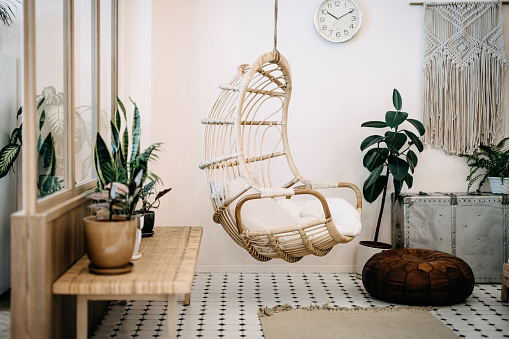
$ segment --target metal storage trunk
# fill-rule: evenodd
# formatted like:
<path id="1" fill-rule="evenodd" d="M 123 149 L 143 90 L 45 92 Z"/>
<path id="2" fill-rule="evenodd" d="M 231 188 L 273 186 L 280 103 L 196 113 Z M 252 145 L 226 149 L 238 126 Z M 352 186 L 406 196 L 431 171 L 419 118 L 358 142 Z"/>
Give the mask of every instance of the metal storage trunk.
<path id="1" fill-rule="evenodd" d="M 497 283 L 502 281 L 502 271 L 503 263 L 507 262 L 509 255 L 507 243 L 509 239 L 508 228 L 508 212 L 509 197 L 505 195 L 494 195 L 486 192 L 481 195 L 468 195 L 464 193 L 420 193 L 418 194 L 402 194 L 395 202 L 393 195 L 392 214 L 392 233 L 393 245 L 397 248 L 423 248 L 443 251 L 458 256 L 467 262 L 473 270 L 476 283 Z"/>

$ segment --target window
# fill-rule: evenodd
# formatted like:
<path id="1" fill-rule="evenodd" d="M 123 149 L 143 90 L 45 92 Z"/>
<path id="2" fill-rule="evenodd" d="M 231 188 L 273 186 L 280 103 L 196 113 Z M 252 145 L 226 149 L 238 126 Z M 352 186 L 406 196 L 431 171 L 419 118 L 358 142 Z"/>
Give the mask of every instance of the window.
<path id="1" fill-rule="evenodd" d="M 93 162 L 93 149 L 97 131 L 108 133 L 110 116 L 115 105 L 117 70 L 116 48 L 117 40 L 117 0 L 30 0 L 24 2 L 25 20 L 24 63 L 25 67 L 24 104 L 24 128 L 25 140 L 24 151 L 27 155 L 25 162 L 24 184 L 26 185 L 24 203 L 37 202 L 32 204 L 38 212 L 58 200 L 64 200 L 95 186 L 96 178 Z"/>

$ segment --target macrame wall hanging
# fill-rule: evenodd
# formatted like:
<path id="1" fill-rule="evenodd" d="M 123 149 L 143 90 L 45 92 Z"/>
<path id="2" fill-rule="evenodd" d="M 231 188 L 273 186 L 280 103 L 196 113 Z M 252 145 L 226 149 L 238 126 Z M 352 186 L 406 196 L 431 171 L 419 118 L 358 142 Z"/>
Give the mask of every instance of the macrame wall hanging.
<path id="1" fill-rule="evenodd" d="M 506 62 L 502 32 L 502 14 L 500 1 L 485 2 L 425 3 L 424 31 L 425 35 L 424 68 L 424 124 L 426 128 L 425 143 L 444 150 L 450 154 L 470 154 L 480 143 L 491 144 L 495 142 L 496 134 L 502 128 L 504 90 L 503 85 L 505 66 Z"/>

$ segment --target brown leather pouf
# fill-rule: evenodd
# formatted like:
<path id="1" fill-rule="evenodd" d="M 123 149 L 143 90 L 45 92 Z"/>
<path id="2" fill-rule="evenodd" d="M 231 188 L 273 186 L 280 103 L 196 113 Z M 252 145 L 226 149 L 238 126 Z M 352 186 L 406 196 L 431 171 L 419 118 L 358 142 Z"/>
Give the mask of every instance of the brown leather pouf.
<path id="1" fill-rule="evenodd" d="M 389 302 L 398 304 L 436 306 L 441 305 L 449 305 L 461 302 L 471 295 L 474 285 L 474 276 L 472 270 L 466 262 L 459 258 L 450 254 L 435 250 L 417 249 L 392 249 L 373 255 L 366 263 L 363 269 L 362 279 L 365 289 L 375 298 Z"/>

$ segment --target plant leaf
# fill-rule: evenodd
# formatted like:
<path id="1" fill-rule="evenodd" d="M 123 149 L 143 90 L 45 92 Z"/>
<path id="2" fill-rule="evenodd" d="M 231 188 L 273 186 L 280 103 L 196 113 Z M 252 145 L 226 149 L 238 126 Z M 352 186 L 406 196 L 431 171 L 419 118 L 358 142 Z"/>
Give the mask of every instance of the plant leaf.
<path id="1" fill-rule="evenodd" d="M 117 128 L 113 122 L 111 121 L 110 120 L 110 124 L 112 136 L 112 141 L 111 139 L 112 145 L 112 150 L 114 154 L 119 148 L 120 139 L 119 141 L 119 132 Z"/>
<path id="2" fill-rule="evenodd" d="M 121 127 L 121 119 L 119 111 L 119 110 L 117 107 L 115 114 L 115 125 L 117 129 L 117 131 L 120 131 Z"/>
<path id="3" fill-rule="evenodd" d="M 367 121 L 369 122 L 365 122 L 360 126 L 363 127 L 381 128 L 389 127 L 388 126 L 385 122 L 379 121 Z"/>
<path id="4" fill-rule="evenodd" d="M 23 112 L 23 108 L 22 106 L 20 107 L 19 108 L 16 115 L 16 121 L 22 113 Z"/>
<path id="5" fill-rule="evenodd" d="M 43 158 L 43 168 L 47 168 L 51 167 L 52 161 L 52 140 L 51 131 L 46 137 L 43 142 L 39 151 L 39 156 L 40 154 Z"/>
<path id="6" fill-rule="evenodd" d="M 407 185 L 407 186 L 409 189 L 412 188 L 413 184 L 413 177 L 409 174 L 407 174 L 404 179 L 404 181 Z"/>
<path id="7" fill-rule="evenodd" d="M 393 147 L 394 145 L 394 149 L 398 151 L 404 146 L 407 140 L 407 138 L 404 133 L 398 132 L 393 132 L 389 131 L 385 133 L 386 140 L 387 138 L 391 143 Z"/>
<path id="8" fill-rule="evenodd" d="M 360 149 L 362 151 L 363 151 L 368 147 L 379 142 L 384 140 L 384 137 L 383 137 L 379 135 L 373 135 L 364 139 L 361 144 Z"/>
<path id="9" fill-rule="evenodd" d="M 45 115 L 45 110 L 42 110 L 42 111 L 39 122 L 39 131 L 41 131 L 43 127 L 45 121 L 46 113 Z"/>
<path id="10" fill-rule="evenodd" d="M 159 200 L 161 198 L 166 194 L 171 191 L 172 188 L 169 188 L 165 189 L 159 192 L 156 196 L 155 200 Z"/>
<path id="11" fill-rule="evenodd" d="M 368 187 L 363 187 L 363 192 L 365 200 L 371 203 L 377 199 L 380 194 L 381 194 L 386 183 L 387 179 L 386 175 L 381 175 L 374 184 Z"/>
<path id="12" fill-rule="evenodd" d="M 402 186 L 404 181 L 397 180 L 394 178 L 393 177 L 394 191 L 395 197 L 398 197 L 400 194 Z"/>
<path id="13" fill-rule="evenodd" d="M 396 111 L 387 111 L 385 116 L 385 120 L 388 126 L 392 128 L 396 128 L 398 126 L 406 120 L 408 116 L 408 113 L 404 112 Z"/>
<path id="14" fill-rule="evenodd" d="M 419 135 L 422 136 L 425 134 L 425 130 L 424 126 L 420 121 L 413 119 L 407 119 L 407 121 L 413 125 L 418 131 Z"/>
<path id="15" fill-rule="evenodd" d="M 424 148 L 422 143 L 419 138 L 412 132 L 406 130 L 402 131 L 408 136 L 415 145 L 419 151 L 420 152 L 422 152 Z"/>
<path id="16" fill-rule="evenodd" d="M 398 111 L 400 111 L 402 107 L 402 99 L 400 93 L 396 90 L 398 89 L 394 89 L 393 92 L 393 102 L 394 108 Z"/>
<path id="17" fill-rule="evenodd" d="M 114 182 L 116 179 L 114 166 L 112 157 L 102 137 L 98 132 L 96 136 L 96 140 L 94 149 L 96 170 L 98 177 L 102 184 L 102 186 Z"/>
<path id="18" fill-rule="evenodd" d="M 386 148 L 371 148 L 366 154 L 363 160 L 363 165 L 370 171 L 379 166 L 384 164 L 389 154 L 389 150 Z"/>
<path id="19" fill-rule="evenodd" d="M 39 133 L 37 140 L 37 151 L 40 152 L 43 144 L 42 141 L 42 135 Z"/>
<path id="20" fill-rule="evenodd" d="M 388 160 L 388 168 L 390 172 L 396 180 L 400 181 L 404 179 L 404 178 L 407 174 L 409 169 L 409 167 L 408 163 L 404 160 L 397 157 L 392 154 L 390 154 Z"/>
<path id="21" fill-rule="evenodd" d="M 384 167 L 383 165 L 376 167 L 370 174 L 366 180 L 363 186 L 367 188 L 376 183 L 382 172 Z"/>
<path id="22" fill-rule="evenodd" d="M 22 138 L 20 136 L 22 130 L 21 129 L 22 127 L 18 128 L 15 128 L 12 133 L 10 137 L 9 144 L 16 144 L 18 139 Z M 21 141 L 20 142 L 21 144 Z"/>
<path id="23" fill-rule="evenodd" d="M 47 98 L 43 96 L 37 104 L 36 110 L 39 110 L 43 103 L 44 103 L 46 99 Z"/>
<path id="24" fill-rule="evenodd" d="M 0 178 L 5 177 L 9 171 L 9 170 L 13 165 L 19 154 L 21 149 L 21 145 L 14 144 L 10 144 L 3 147 L 0 151 Z"/>
<path id="25" fill-rule="evenodd" d="M 415 153 L 411 150 L 409 150 L 406 155 L 406 158 L 412 172 L 413 173 L 416 166 L 417 166 L 418 160 L 418 159 Z"/>
<path id="26" fill-rule="evenodd" d="M 129 151 L 129 133 L 127 130 L 127 125 L 126 128 L 124 130 L 124 134 L 122 142 L 122 157 L 126 162 L 129 155 L 128 153 Z"/>
<path id="27" fill-rule="evenodd" d="M 141 127 L 141 123 L 140 114 L 137 106 L 133 101 L 134 105 L 134 113 L 133 117 L 132 134 L 132 144 L 131 155 L 130 159 L 133 160 L 139 152 L 140 145 Z"/>
<path id="28" fill-rule="evenodd" d="M 127 122 L 127 118 L 126 111 L 125 107 L 123 103 L 118 97 L 119 96 L 116 96 L 116 100 L 120 108 L 123 113 L 124 117 L 124 118 Z"/>

